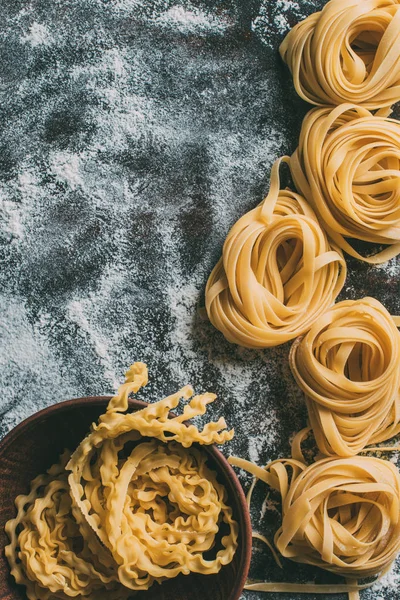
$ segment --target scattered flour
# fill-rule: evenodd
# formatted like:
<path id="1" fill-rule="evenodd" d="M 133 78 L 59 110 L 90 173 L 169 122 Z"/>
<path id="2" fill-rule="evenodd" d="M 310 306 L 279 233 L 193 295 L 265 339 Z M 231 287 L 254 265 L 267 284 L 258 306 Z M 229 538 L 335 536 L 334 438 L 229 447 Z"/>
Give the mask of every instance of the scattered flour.
<path id="1" fill-rule="evenodd" d="M 2 391 L 0 436 L 2 436 L 18 422 L 34 412 L 46 406 L 68 398 L 69 392 L 68 371 L 56 357 L 48 342 L 47 338 L 41 334 L 38 327 L 31 324 L 28 319 L 25 305 L 23 299 L 15 296 L 11 297 L 0 294 L 0 383 Z"/>
<path id="2" fill-rule="evenodd" d="M 400 278 L 400 259 L 399 257 L 395 257 L 388 262 L 380 265 L 375 265 L 374 268 L 382 271 L 390 277 L 396 278 Z"/>
<path id="3" fill-rule="evenodd" d="M 1 229 L 4 235 L 12 242 L 23 236 L 23 227 L 21 221 L 21 212 L 18 205 L 10 201 L 5 199 L 0 188 L 0 215 Z"/>
<path id="4" fill-rule="evenodd" d="M 48 28 L 43 24 L 35 22 L 30 26 L 29 32 L 22 39 L 23 42 L 28 43 L 33 47 L 42 46 L 48 46 L 54 43 L 54 39 Z"/>
<path id="5" fill-rule="evenodd" d="M 172 28 L 186 34 L 194 33 L 199 34 L 223 33 L 232 25 L 227 21 L 218 16 L 205 12 L 193 6 L 174 5 L 155 19 L 155 23 L 163 27 Z"/>
<path id="6" fill-rule="evenodd" d="M 103 368 L 103 374 L 105 379 L 110 381 L 110 383 L 115 390 L 118 386 L 120 381 L 120 374 L 116 374 L 112 366 L 112 360 L 109 355 L 108 348 L 108 342 L 97 329 L 97 327 L 90 321 L 92 312 L 92 303 L 90 299 L 84 300 L 76 300 L 72 301 L 67 305 L 66 310 L 68 319 L 77 325 L 82 335 L 87 334 L 89 342 L 93 347 L 97 355 L 100 359 L 101 364 Z"/>
<path id="7" fill-rule="evenodd" d="M 249 438 L 248 443 L 248 451 L 250 460 L 256 464 L 260 464 L 260 454 L 264 447 L 265 443 L 264 436 L 254 436 Z"/>
<path id="8" fill-rule="evenodd" d="M 186 35 L 190 35 L 194 34 L 199 36 L 208 35 L 223 34 L 234 25 L 234 21 L 230 18 L 225 10 L 218 10 L 218 14 L 201 8 L 189 1 L 176 2 L 176 0 L 153 0 L 149 2 L 146 0 L 115 0 L 110 8 L 114 12 L 121 14 L 126 14 L 139 21 L 146 21 L 151 23 L 162 29 L 180 33 Z M 101 0 L 85 0 L 89 2 L 98 2 Z"/>
<path id="9" fill-rule="evenodd" d="M 74 190 L 79 186 L 83 184 L 83 180 L 80 171 L 81 159 L 79 155 L 68 152 L 54 152 L 49 157 L 51 170 L 56 176 L 57 180 L 62 181 L 68 184 L 72 191 Z"/>
<path id="10" fill-rule="evenodd" d="M 263 42 L 268 46 L 274 49 L 282 41 L 283 37 L 294 25 L 302 20 L 315 11 L 315 3 L 311 0 L 303 0 L 299 2 L 291 0 L 277 0 L 275 3 L 268 0 L 263 0 L 260 6 L 259 13 L 256 18 L 252 21 L 252 30 L 257 33 Z"/>
<path id="11" fill-rule="evenodd" d="M 376 592 L 388 592 L 391 590 L 393 591 L 398 589 L 400 582 L 400 574 L 399 570 L 393 567 L 389 572 L 380 579 L 377 583 L 373 585 L 371 589 L 366 591 L 366 598 L 370 598 L 376 600 Z"/>

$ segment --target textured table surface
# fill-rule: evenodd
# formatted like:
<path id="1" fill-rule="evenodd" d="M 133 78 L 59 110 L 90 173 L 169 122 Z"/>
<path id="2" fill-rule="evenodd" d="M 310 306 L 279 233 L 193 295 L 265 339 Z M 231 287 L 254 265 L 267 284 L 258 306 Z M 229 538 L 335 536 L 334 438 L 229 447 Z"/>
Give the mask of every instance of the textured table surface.
<path id="1" fill-rule="evenodd" d="M 224 1 L 126 0 L 0 0 L 0 159 L 1 245 L 0 364 L 1 368 L 0 435 L 40 408 L 71 397 L 113 392 L 133 360 L 147 362 L 152 382 L 140 397 L 153 401 L 191 382 L 197 391 L 216 391 L 220 398 L 210 409 L 212 416 L 223 415 L 236 430 L 235 440 L 223 450 L 263 463 L 289 453 L 289 437 L 305 424 L 305 408 L 287 367 L 288 346 L 257 353 L 230 346 L 199 314 L 207 275 L 218 258 L 227 231 L 239 216 L 256 205 L 267 191 L 270 166 L 278 156 L 294 151 L 305 106 L 295 95 L 289 74 L 278 58 L 278 44 L 290 26 L 324 4 L 316 0 L 228 0 Z M 394 313 L 400 313 L 399 287 L 400 261 L 395 259 L 379 269 L 349 260 L 349 276 L 341 298 L 374 295 Z M 286 563 L 280 573 L 267 551 L 255 546 L 252 574 L 257 579 L 328 582 L 327 575 Z M 263 503 L 267 490 L 261 486 L 252 517 L 255 529 L 273 532 L 279 506 L 273 496 Z M 361 593 L 364 600 L 400 599 L 396 569 L 372 590 Z M 245 592 L 243 598 L 256 600 L 263 595 Z M 250 480 L 242 475 L 245 488 Z"/>

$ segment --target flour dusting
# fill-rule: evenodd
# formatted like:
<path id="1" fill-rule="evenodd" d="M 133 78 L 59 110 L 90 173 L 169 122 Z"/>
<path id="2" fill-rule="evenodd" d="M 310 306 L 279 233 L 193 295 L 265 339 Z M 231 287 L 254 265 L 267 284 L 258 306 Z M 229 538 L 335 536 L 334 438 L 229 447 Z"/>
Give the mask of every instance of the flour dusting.
<path id="1" fill-rule="evenodd" d="M 29 31 L 26 35 L 22 37 L 22 41 L 29 44 L 33 47 L 42 46 L 47 46 L 53 43 L 54 40 L 50 32 L 46 26 L 42 23 L 34 22 L 30 27 Z"/>
<path id="2" fill-rule="evenodd" d="M 389 572 L 382 577 L 371 589 L 366 591 L 366 598 L 376 600 L 377 598 L 376 594 L 380 592 L 381 593 L 386 593 L 384 597 L 388 597 L 386 594 L 391 592 L 393 590 L 397 590 L 400 583 L 400 574 L 398 570 L 394 567 L 392 567 Z"/>
<path id="3" fill-rule="evenodd" d="M 80 164 L 81 160 L 79 155 L 65 152 L 54 152 L 50 157 L 51 170 L 56 176 L 57 180 L 67 183 L 72 190 L 74 190 L 79 186 L 83 184 L 83 180 L 80 173 Z"/>
<path id="4" fill-rule="evenodd" d="M 300 2 L 292 0 L 276 0 L 276 2 L 270 2 L 267 0 L 263 0 L 260 6 L 259 13 L 256 18 L 252 21 L 252 30 L 260 37 L 264 44 L 271 48 L 275 48 L 294 25 L 303 20 L 312 13 L 315 12 L 315 2 L 312 0 L 304 0 Z"/>
<path id="5" fill-rule="evenodd" d="M 91 304 L 89 300 L 83 301 L 74 300 L 69 303 L 67 307 L 67 318 L 72 322 L 76 324 L 82 336 L 87 336 L 89 341 L 100 360 L 102 366 L 104 370 L 104 378 L 110 381 L 111 389 L 117 389 L 121 375 L 116 375 L 112 367 L 112 364 L 108 349 L 108 342 L 97 329 L 97 326 L 90 322 Z"/>
<path id="6" fill-rule="evenodd" d="M 175 5 L 163 13 L 155 19 L 156 23 L 163 27 L 173 28 L 185 34 L 192 33 L 204 34 L 209 33 L 223 33 L 230 26 L 229 22 L 222 20 L 221 18 L 193 7 L 188 8 L 181 5 Z"/>
<path id="7" fill-rule="evenodd" d="M 398 280 L 400 277 L 400 257 L 396 257 L 385 263 L 379 265 L 375 265 L 374 268 L 378 270 L 382 271 L 388 276 L 394 278 Z"/>
<path id="8" fill-rule="evenodd" d="M 68 398 L 69 388 L 68 371 L 54 354 L 45 336 L 41 334 L 38 327 L 30 323 L 28 318 L 25 304 L 22 298 L 3 296 L 0 305 L 0 335 L 1 341 L 0 364 L 0 381 L 2 392 L 0 433 L 1 437 L 18 422 L 31 413 L 62 400 Z M 29 410 L 24 401 L 24 391 L 29 397 Z M 49 386 L 44 395 L 42 390 Z"/>
<path id="9" fill-rule="evenodd" d="M 21 214 L 19 209 L 14 203 L 3 198 L 0 189 L 0 219 L 2 224 L 1 228 L 4 236 L 8 238 L 12 243 L 17 238 L 21 238 L 23 234 L 23 229 L 21 221 Z"/>

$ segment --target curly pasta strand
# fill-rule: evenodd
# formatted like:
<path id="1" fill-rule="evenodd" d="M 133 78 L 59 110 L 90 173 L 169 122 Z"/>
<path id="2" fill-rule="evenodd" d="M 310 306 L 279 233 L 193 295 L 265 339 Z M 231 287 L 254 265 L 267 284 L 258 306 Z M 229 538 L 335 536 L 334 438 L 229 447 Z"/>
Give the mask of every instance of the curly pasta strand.
<path id="1" fill-rule="evenodd" d="M 28 600 L 83 597 L 89 600 L 104 599 L 118 600 L 129 597 L 127 593 L 121 586 L 118 581 L 116 568 L 105 569 L 90 551 L 81 536 L 77 525 L 72 518 L 71 507 L 71 499 L 64 466 L 68 457 L 65 454 L 61 463 L 52 467 L 46 475 L 41 475 L 32 481 L 30 493 L 16 498 L 17 517 L 6 524 L 6 530 L 11 542 L 4 551 L 11 567 L 11 572 L 17 583 L 25 585 Z M 78 546 L 82 546 L 80 551 L 75 550 Z"/>
<path id="2" fill-rule="evenodd" d="M 6 553 L 14 579 L 26 586 L 29 600 L 66 600 L 77 596 L 91 600 L 122 600 L 131 596 L 133 590 L 146 590 L 154 583 L 192 572 L 207 574 L 216 573 L 232 560 L 237 547 L 238 527 L 228 503 L 226 489 L 218 482 L 216 474 L 207 465 L 207 457 L 192 445 L 227 441 L 233 437 L 233 431 L 227 432 L 224 419 L 209 423 L 200 431 L 192 424 L 184 424 L 190 418 L 205 414 L 207 404 L 217 399 L 214 394 L 193 397 L 179 417 L 170 417 L 169 410 L 177 406 L 181 396 L 189 401 L 194 391 L 189 385 L 173 395 L 132 414 L 126 413 L 129 394 L 137 392 L 148 380 L 147 367 L 142 363 L 136 363 L 127 371 L 126 380 L 109 404 L 106 412 L 73 454 L 32 482 L 30 494 L 16 498 L 17 517 L 7 523 L 6 530 L 10 540 Z M 225 533 L 219 533 L 223 524 Z"/>

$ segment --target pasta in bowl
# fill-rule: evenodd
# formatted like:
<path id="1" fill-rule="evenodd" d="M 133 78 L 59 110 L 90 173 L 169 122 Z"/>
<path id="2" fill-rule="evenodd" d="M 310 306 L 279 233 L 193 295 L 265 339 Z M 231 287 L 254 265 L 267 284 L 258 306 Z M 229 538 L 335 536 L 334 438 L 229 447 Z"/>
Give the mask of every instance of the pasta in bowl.
<path id="1" fill-rule="evenodd" d="M 240 485 L 225 459 L 212 443 L 226 441 L 232 436 L 222 419 L 199 430 L 185 421 L 197 415 L 204 414 L 207 404 L 215 399 L 214 395 L 206 394 L 192 398 L 178 418 L 168 412 L 183 398 L 188 401 L 194 391 L 188 386 L 162 401 L 147 405 L 136 400 L 128 400 L 128 394 L 147 382 L 147 369 L 138 362 L 128 371 L 126 382 L 115 397 L 78 399 L 53 406 L 23 422 L 8 435 L 0 445 L 2 522 L 0 533 L 13 578 L 25 588 L 12 581 L 6 559 L 1 556 L 0 598 L 114 598 L 120 600 L 133 597 L 141 599 L 194 598 L 206 590 L 214 599 L 239 599 L 247 575 L 251 548 L 251 528 L 246 503 Z M 74 452 L 63 452 L 66 447 L 77 448 Z"/>

